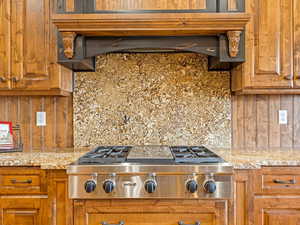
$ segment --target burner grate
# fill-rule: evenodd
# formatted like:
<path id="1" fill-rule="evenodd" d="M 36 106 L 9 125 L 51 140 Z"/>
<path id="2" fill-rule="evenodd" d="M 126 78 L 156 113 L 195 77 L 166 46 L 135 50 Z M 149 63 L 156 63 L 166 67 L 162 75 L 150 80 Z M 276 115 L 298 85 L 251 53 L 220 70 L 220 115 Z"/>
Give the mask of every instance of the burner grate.
<path id="1" fill-rule="evenodd" d="M 125 162 L 128 155 L 132 147 L 128 146 L 98 146 L 98 147 L 79 158 L 78 162 L 81 164 L 103 164 L 120 163 Z"/>
<path id="2" fill-rule="evenodd" d="M 172 146 L 170 148 L 176 163 L 217 163 L 224 162 L 224 160 L 214 153 L 205 147 L 203 146 Z"/>

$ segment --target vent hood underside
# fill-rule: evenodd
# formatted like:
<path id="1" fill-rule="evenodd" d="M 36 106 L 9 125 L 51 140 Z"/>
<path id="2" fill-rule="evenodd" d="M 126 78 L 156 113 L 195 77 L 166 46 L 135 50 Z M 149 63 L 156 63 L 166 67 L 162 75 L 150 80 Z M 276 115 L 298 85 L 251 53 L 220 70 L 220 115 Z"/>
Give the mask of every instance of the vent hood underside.
<path id="1" fill-rule="evenodd" d="M 250 17 L 244 13 L 203 13 L 191 15 L 182 14 L 178 15 L 171 14 L 168 18 L 165 12 L 162 19 L 162 15 L 156 18 L 157 14 L 153 15 L 142 14 L 136 15 L 134 20 L 131 18 L 135 15 L 113 15 L 83 14 L 78 15 L 74 14 L 55 14 L 53 20 L 59 31 L 58 38 L 58 62 L 66 67 L 76 71 L 95 71 L 95 57 L 102 54 L 111 53 L 123 53 L 128 52 L 135 53 L 140 52 L 144 53 L 163 52 L 191 52 L 209 55 L 209 68 L 219 70 L 219 69 L 228 70 L 231 63 L 240 63 L 245 61 L 245 41 L 244 28 Z"/>

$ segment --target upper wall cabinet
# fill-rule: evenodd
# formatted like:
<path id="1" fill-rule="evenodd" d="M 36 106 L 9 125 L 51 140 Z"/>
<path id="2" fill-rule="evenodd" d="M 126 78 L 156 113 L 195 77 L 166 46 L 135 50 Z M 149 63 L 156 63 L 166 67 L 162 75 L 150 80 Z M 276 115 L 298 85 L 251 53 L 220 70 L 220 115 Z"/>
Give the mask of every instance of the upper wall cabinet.
<path id="1" fill-rule="evenodd" d="M 48 0 L 1 0 L 0 3 L 0 67 L 0 95 L 68 95 L 72 90 L 72 72 L 56 64 L 57 59 L 56 44 L 57 33 L 55 27 L 50 20 L 52 11 L 55 8 L 54 1 Z"/>
<path id="2" fill-rule="evenodd" d="M 235 67 L 232 72 L 233 78 L 232 89 L 238 93 L 243 94 L 249 94 L 272 93 L 276 94 L 283 93 L 300 93 L 299 75 L 300 35 L 300 5 L 299 1 L 287 0 L 254 0 L 252 1 L 246 1 L 246 12 L 252 13 L 253 17 L 246 27 L 246 62 Z"/>

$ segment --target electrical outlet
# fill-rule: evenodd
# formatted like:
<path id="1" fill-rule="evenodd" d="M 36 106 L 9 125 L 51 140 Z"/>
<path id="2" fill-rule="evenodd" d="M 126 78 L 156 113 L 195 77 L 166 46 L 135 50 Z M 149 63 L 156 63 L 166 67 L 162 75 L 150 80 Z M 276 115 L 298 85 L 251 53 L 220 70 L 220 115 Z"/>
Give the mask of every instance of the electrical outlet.
<path id="1" fill-rule="evenodd" d="M 286 125 L 288 124 L 288 120 L 287 118 L 288 114 L 287 110 L 279 110 L 279 124 L 282 125 Z"/>
<path id="2" fill-rule="evenodd" d="M 37 112 L 36 115 L 36 125 L 39 126 L 46 126 L 46 112 Z"/>

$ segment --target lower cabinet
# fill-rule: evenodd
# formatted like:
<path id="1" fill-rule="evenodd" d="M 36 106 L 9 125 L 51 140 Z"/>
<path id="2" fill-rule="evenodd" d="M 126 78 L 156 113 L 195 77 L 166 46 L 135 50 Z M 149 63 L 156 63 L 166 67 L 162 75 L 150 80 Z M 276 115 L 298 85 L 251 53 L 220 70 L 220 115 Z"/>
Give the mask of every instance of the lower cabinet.
<path id="1" fill-rule="evenodd" d="M 45 206 L 47 206 L 47 199 L 35 199 L 31 198 L 27 199 L 11 198 L 2 198 L 0 201 L 1 217 L 0 224 L 3 225 L 44 225 L 47 220 L 47 216 L 45 213 Z"/>
<path id="2" fill-rule="evenodd" d="M 68 178 L 65 170 L 42 170 L 37 167 L 2 167 L 0 170 L 0 225 L 73 225 L 73 212 L 72 201 L 68 197 Z"/>
<path id="3" fill-rule="evenodd" d="M 252 186 L 249 190 L 249 196 L 253 192 L 251 199 L 251 210 L 254 216 L 249 216 L 249 225 L 300 225 L 300 167 L 263 167 L 258 170 L 250 170 L 251 175 L 250 179 Z"/>
<path id="4" fill-rule="evenodd" d="M 255 214 L 254 223 L 256 225 L 300 225 L 300 197 L 289 197 L 283 198 L 279 197 L 267 198 L 256 198 L 254 201 L 254 210 Z"/>
<path id="5" fill-rule="evenodd" d="M 211 201 L 199 200 L 96 200 L 92 201 L 90 200 L 86 201 L 76 200 L 74 203 L 74 225 L 123 225 L 121 224 L 130 225 L 148 225 L 152 224 L 161 225 L 176 225 L 180 224 L 185 225 L 223 225 L 228 224 L 227 218 L 228 214 L 227 203 L 226 201 L 217 201 L 209 200 Z"/>

